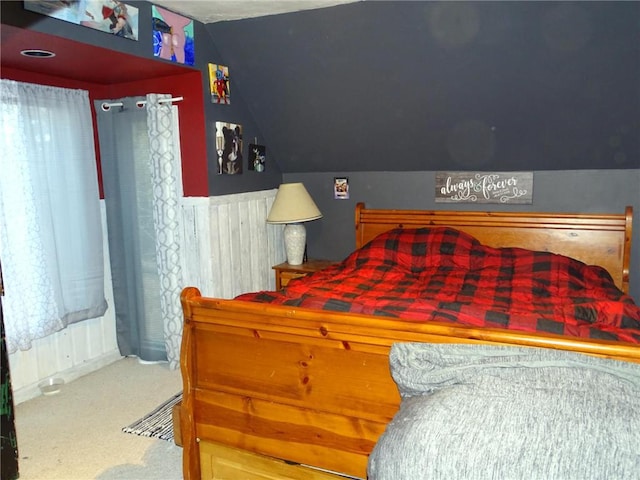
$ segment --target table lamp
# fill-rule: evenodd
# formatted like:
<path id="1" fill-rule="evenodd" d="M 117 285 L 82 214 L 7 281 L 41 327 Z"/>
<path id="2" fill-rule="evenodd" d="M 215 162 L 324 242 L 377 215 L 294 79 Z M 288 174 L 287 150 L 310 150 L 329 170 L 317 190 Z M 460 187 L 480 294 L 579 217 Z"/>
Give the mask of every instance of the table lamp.
<path id="1" fill-rule="evenodd" d="M 283 232 L 287 261 L 290 265 L 302 265 L 306 244 L 306 229 L 302 222 L 305 222 L 321 218 L 323 216 L 302 183 L 287 183 L 279 186 L 275 199 L 267 218 L 267 223 L 276 224 L 286 224 Z"/>

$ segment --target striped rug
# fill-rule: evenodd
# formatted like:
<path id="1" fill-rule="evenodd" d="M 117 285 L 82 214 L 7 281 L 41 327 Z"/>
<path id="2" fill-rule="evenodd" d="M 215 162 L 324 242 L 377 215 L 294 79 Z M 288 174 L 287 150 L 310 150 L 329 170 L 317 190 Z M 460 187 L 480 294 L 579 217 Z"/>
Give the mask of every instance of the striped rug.
<path id="1" fill-rule="evenodd" d="M 121 429 L 125 433 L 129 433 L 147 437 L 157 438 L 162 440 L 173 441 L 174 437 L 172 418 L 172 407 L 182 400 L 182 391 L 172 397 L 145 416 L 128 426 Z"/>

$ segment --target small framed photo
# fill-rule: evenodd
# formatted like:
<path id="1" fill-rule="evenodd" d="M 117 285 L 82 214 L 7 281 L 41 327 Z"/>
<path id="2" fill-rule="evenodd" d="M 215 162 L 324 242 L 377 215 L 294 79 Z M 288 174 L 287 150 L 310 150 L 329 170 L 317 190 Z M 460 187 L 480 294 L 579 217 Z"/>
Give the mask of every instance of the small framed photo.
<path id="1" fill-rule="evenodd" d="M 334 199 L 349 199 L 349 192 L 348 177 L 334 177 Z"/>
<path id="2" fill-rule="evenodd" d="M 249 157 L 248 168 L 250 171 L 254 171 L 260 173 L 264 172 L 265 168 L 266 151 L 266 147 L 263 145 L 253 144 L 249 144 Z"/>
<path id="3" fill-rule="evenodd" d="M 209 73 L 211 102 L 215 104 L 230 104 L 230 85 L 229 68 L 226 66 L 208 63 Z"/>
<path id="4" fill-rule="evenodd" d="M 223 122 L 216 122 L 216 148 L 218 167 L 218 174 L 242 174 L 243 168 L 243 147 L 242 126 L 238 124 Z"/>

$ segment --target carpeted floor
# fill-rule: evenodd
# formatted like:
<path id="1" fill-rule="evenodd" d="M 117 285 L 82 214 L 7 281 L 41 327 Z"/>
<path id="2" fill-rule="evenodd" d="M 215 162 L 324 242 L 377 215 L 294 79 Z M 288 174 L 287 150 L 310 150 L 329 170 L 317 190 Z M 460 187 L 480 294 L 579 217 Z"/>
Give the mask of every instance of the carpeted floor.
<path id="1" fill-rule="evenodd" d="M 16 406 L 16 421 L 19 455 L 20 480 L 182 480 L 182 449 L 170 441 L 123 433 L 123 427 L 143 417 L 183 388 L 179 370 L 169 370 L 167 364 L 141 365 L 136 358 L 125 358 L 86 376 L 64 385 L 58 394 L 39 397 Z"/>

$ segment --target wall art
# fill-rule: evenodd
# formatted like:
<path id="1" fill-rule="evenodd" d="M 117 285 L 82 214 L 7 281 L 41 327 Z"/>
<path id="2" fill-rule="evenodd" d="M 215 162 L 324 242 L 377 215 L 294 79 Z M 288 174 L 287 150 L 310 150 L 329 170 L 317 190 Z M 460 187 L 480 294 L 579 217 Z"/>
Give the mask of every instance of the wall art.
<path id="1" fill-rule="evenodd" d="M 514 204 L 531 204 L 533 197 L 533 172 L 436 172 L 435 203 L 482 203 L 487 204 L 491 203 Z"/>
<path id="2" fill-rule="evenodd" d="M 349 186 L 347 177 L 334 177 L 334 199 L 349 199 Z"/>
<path id="3" fill-rule="evenodd" d="M 238 124 L 222 122 L 216 122 L 216 147 L 218 170 L 218 174 L 241 174 L 243 170 L 243 159 L 242 126 Z"/>
<path id="4" fill-rule="evenodd" d="M 156 6 L 152 6 L 153 54 L 157 57 L 177 63 L 188 65 L 194 65 L 195 61 L 195 52 L 194 29 L 193 20 Z"/>
<path id="5" fill-rule="evenodd" d="M 138 8 L 123 2 L 114 0 L 81 0 L 65 1 L 35 0 L 31 1 L 25 0 L 23 5 L 25 9 L 54 18 L 94 29 L 120 37 L 138 41 Z"/>
<path id="6" fill-rule="evenodd" d="M 266 152 L 266 147 L 262 145 L 254 144 L 249 144 L 249 152 L 248 169 L 256 172 L 260 173 L 264 172 L 265 168 Z"/>
<path id="7" fill-rule="evenodd" d="M 227 66 L 209 63 L 208 65 L 210 86 L 211 102 L 217 104 L 230 104 L 230 87 L 229 70 Z"/>

